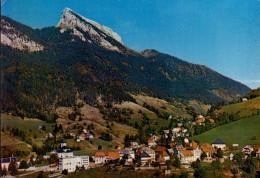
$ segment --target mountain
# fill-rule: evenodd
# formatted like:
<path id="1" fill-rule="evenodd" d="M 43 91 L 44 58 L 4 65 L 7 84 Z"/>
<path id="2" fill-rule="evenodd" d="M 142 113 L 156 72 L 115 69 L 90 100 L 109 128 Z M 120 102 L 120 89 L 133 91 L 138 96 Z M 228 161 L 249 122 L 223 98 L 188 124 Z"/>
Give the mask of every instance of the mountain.
<path id="1" fill-rule="evenodd" d="M 240 83 L 222 75 L 205 66 L 190 63 L 155 50 L 147 50 L 140 52 L 132 50 L 123 44 L 120 36 L 111 29 L 86 18 L 67 8 L 63 11 L 61 19 L 56 27 L 49 27 L 41 29 L 33 29 L 9 18 L 3 16 L 1 20 L 3 41 L 1 40 L 2 48 L 3 100 L 2 98 L 3 111 L 12 112 L 13 114 L 31 117 L 37 117 L 45 120 L 55 118 L 55 108 L 62 106 L 74 106 L 78 98 L 93 106 L 98 107 L 111 107 L 113 103 L 125 101 L 135 101 L 131 94 L 142 94 L 166 100 L 170 102 L 180 97 L 183 101 L 194 100 L 198 100 L 205 103 L 215 103 L 221 101 L 227 101 L 245 94 L 249 92 L 250 88 Z"/>

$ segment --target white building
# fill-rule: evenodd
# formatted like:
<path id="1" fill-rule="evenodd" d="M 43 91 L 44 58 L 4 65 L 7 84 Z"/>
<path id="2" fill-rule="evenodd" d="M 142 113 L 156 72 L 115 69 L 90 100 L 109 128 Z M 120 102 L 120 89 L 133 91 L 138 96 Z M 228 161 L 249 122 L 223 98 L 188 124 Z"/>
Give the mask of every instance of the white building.
<path id="1" fill-rule="evenodd" d="M 149 155 L 151 160 L 154 161 L 155 161 L 155 155 L 156 157 L 155 153 L 156 152 L 152 149 L 148 147 L 142 147 L 140 151 L 141 153 L 145 152 Z"/>
<path id="2" fill-rule="evenodd" d="M 219 148 L 223 150 L 227 149 L 226 148 L 226 144 L 224 140 L 222 138 L 218 137 L 212 144 L 212 147 L 215 148 Z"/>
<path id="3" fill-rule="evenodd" d="M 75 156 L 69 147 L 67 147 L 66 142 L 63 140 L 59 149 L 54 152 L 58 154 L 59 162 L 59 171 L 62 171 L 66 169 L 68 172 L 72 172 L 76 170 L 76 167 L 80 167 L 84 166 L 87 169 L 89 166 L 89 156 Z"/>
<path id="4" fill-rule="evenodd" d="M 89 166 L 89 156 L 72 156 L 74 157 L 70 157 L 60 158 L 59 161 L 59 170 L 62 171 L 66 169 L 67 170 L 69 171 L 67 172 L 74 172 L 76 169 L 76 167 L 80 167 L 84 166 L 87 169 Z"/>
<path id="5" fill-rule="evenodd" d="M 123 157 L 124 156 L 129 155 L 128 158 L 130 155 L 130 158 L 135 159 L 135 153 L 132 149 L 128 148 L 126 148 L 124 149 L 119 151 L 120 157 L 120 161 Z"/>

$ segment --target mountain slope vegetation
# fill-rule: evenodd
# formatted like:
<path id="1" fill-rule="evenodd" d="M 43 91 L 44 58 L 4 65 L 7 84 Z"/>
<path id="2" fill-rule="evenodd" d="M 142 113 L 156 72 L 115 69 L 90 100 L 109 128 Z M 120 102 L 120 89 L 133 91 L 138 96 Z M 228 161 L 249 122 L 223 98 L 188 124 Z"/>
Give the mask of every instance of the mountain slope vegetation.
<path id="1" fill-rule="evenodd" d="M 76 21 L 72 28 L 64 26 L 60 27 L 51 27 L 40 29 L 33 29 L 15 21 L 7 17 L 2 17 L 2 21 L 9 25 L 3 25 L 3 34 L 7 35 L 12 32 L 16 34 L 43 46 L 42 50 L 27 50 L 26 41 L 22 41 L 19 47 L 15 48 L 16 42 L 11 45 L 2 43 L 2 52 L 1 56 L 2 60 L 3 91 L 2 110 L 6 112 L 10 112 L 14 115 L 39 118 L 53 123 L 58 118 L 55 109 L 59 107 L 76 107 L 76 99 L 80 99 L 92 106 L 99 108 L 111 108 L 114 103 L 120 103 L 124 101 L 137 102 L 130 94 L 140 94 L 144 93 L 149 96 L 166 100 L 171 103 L 177 98 L 184 100 L 197 100 L 209 104 L 221 101 L 227 101 L 249 92 L 250 88 L 218 73 L 205 66 L 189 63 L 175 57 L 152 50 L 146 50 L 142 52 L 138 52 L 130 49 L 103 31 L 93 24 L 89 23 L 79 15 L 70 11 L 68 12 L 74 15 L 72 19 L 62 19 Z M 67 31 L 60 31 L 65 27 Z M 91 28 L 91 31 L 84 30 Z M 63 14 L 63 16 L 68 16 L 68 14 Z M 64 13 L 68 13 L 67 9 Z"/>

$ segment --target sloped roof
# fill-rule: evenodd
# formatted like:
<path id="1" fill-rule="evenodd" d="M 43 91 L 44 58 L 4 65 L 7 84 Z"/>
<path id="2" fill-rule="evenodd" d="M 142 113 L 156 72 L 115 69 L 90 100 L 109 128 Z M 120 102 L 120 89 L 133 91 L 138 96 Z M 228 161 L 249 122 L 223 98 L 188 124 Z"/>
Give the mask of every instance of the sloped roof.
<path id="1" fill-rule="evenodd" d="M 141 158 L 150 157 L 152 156 L 148 156 L 150 155 L 145 152 L 143 152 L 140 154 Z"/>
<path id="2" fill-rule="evenodd" d="M 108 152 L 107 155 L 109 158 L 118 159 L 120 158 L 120 154 L 117 152 Z"/>
<path id="3" fill-rule="evenodd" d="M 167 149 L 165 148 L 167 147 L 162 146 L 158 146 L 155 150 L 157 152 L 161 152 Z"/>
<path id="4" fill-rule="evenodd" d="M 192 141 L 189 147 L 187 147 L 188 150 L 192 150 L 196 149 L 198 145 L 197 144 L 196 142 L 192 140 Z"/>
<path id="5" fill-rule="evenodd" d="M 159 156 L 157 160 L 157 162 L 165 162 L 165 159 L 161 156 Z"/>
<path id="6" fill-rule="evenodd" d="M 214 152 L 215 150 L 214 149 L 210 144 L 206 143 L 202 145 L 201 146 L 201 150 L 206 153 L 207 152 Z"/>
<path id="7" fill-rule="evenodd" d="M 218 137 L 212 144 L 226 144 L 224 140 L 222 138 Z"/>
<path id="8" fill-rule="evenodd" d="M 187 150 L 183 150 L 182 152 L 185 156 L 186 157 L 194 156 L 192 152 L 192 151 Z"/>
<path id="9" fill-rule="evenodd" d="M 93 156 L 98 157 L 105 157 L 106 156 L 105 152 L 97 152 L 93 154 L 95 155 Z"/>

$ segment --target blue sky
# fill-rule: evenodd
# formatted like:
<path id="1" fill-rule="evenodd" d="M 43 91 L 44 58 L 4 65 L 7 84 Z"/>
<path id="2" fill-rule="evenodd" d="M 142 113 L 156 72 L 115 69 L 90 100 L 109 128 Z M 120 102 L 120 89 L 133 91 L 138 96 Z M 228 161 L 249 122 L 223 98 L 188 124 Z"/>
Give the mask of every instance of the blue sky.
<path id="1" fill-rule="evenodd" d="M 256 0 L 22 0 L 2 0 L 2 15 L 6 15 L 18 21 L 34 28 L 38 28 L 56 25 L 61 17 L 63 9 L 67 7 L 84 16 L 111 28 L 121 36 L 124 44 L 133 49 L 140 51 L 146 49 L 155 49 L 160 51 L 180 58 L 190 62 L 205 65 L 229 77 L 242 82 L 252 88 L 260 87 L 260 1 Z"/>

